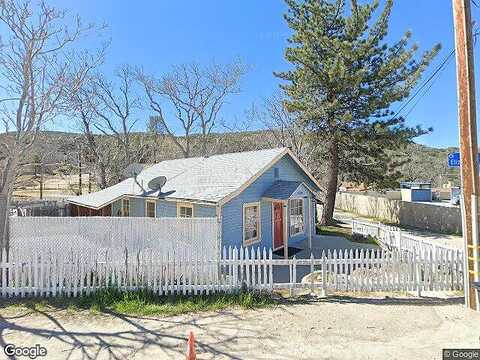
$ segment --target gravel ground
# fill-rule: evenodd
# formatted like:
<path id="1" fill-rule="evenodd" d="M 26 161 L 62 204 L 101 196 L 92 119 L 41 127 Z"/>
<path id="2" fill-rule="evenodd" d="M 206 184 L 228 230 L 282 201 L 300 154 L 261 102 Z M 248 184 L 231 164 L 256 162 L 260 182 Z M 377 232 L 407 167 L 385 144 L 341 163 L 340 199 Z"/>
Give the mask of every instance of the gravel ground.
<path id="1" fill-rule="evenodd" d="M 33 346 L 38 343 L 48 350 L 47 359 L 184 359 L 187 333 L 192 330 L 197 338 L 197 353 L 199 359 L 441 359 L 441 349 L 451 347 L 480 348 L 480 315 L 464 308 L 459 299 L 417 298 L 354 298 L 346 296 L 333 296 L 328 298 L 310 298 L 271 308 L 259 310 L 237 310 L 162 318 L 148 317 L 141 318 L 111 314 L 94 315 L 80 312 L 56 311 L 28 313 L 22 310 L 0 309 L 0 345 L 11 343 L 22 346 Z"/>

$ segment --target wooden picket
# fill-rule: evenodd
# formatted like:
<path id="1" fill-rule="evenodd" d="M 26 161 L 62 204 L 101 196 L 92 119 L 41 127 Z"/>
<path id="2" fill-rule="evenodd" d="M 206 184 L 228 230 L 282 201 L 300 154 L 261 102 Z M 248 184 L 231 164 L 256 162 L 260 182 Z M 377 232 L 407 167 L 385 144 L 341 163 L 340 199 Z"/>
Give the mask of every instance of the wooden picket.
<path id="1" fill-rule="evenodd" d="M 376 239 L 376 240 L 382 248 L 413 252 L 421 250 L 430 250 L 434 252 L 437 250 L 445 250 L 453 253 L 463 250 L 442 244 L 433 243 L 421 239 L 415 238 L 405 233 L 399 227 L 384 225 L 380 223 L 373 223 L 351 219 L 352 227 L 352 234 L 359 234 L 365 236 L 370 236 Z"/>
<path id="2" fill-rule="evenodd" d="M 395 250 L 326 250 L 319 259 L 314 257 L 285 259 L 273 257 L 272 249 L 224 248 L 220 259 L 207 257 L 205 252 L 186 250 L 161 251 L 154 249 L 132 252 L 127 249 L 119 250 L 110 249 L 102 252 L 91 251 L 87 256 L 70 251 L 64 255 L 46 250 L 22 258 L 11 252 L 8 261 L 4 251 L 0 251 L 0 297 L 15 297 L 38 296 L 42 297 L 59 296 L 74 297 L 91 294 L 108 287 L 114 287 L 122 291 L 147 290 L 159 295 L 192 295 L 239 291 L 243 288 L 272 291 L 277 288 L 295 289 L 300 288 L 320 289 L 325 293 L 333 291 L 414 291 L 418 294 L 431 290 L 440 291 L 461 290 L 463 286 L 463 257 L 460 251 L 453 252 L 446 249 L 422 249 L 415 252 Z M 275 267 L 288 267 L 288 279 L 274 282 Z M 319 275 L 304 283 L 297 275 L 302 266 L 305 273 L 313 273 L 316 268 Z"/>

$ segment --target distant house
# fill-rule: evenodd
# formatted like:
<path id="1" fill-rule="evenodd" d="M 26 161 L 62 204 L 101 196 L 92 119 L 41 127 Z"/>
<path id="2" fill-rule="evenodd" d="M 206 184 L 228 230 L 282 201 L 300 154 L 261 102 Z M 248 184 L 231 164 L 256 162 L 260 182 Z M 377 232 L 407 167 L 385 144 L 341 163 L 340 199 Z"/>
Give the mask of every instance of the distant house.
<path id="1" fill-rule="evenodd" d="M 404 182 L 400 182 L 400 186 L 401 196 L 402 201 L 413 202 L 431 202 L 433 197 L 431 185 L 431 181 L 408 181 Z"/>
<path id="2" fill-rule="evenodd" d="M 163 161 L 141 171 L 138 176 L 127 179 L 118 184 L 97 192 L 68 199 L 72 216 L 123 216 L 146 217 L 217 217 L 221 224 L 222 246 L 262 246 L 276 250 L 282 248 L 288 240 L 289 246 L 307 239 L 313 235 L 315 230 L 315 204 L 316 194 L 320 189 L 318 183 L 287 147 L 264 150 L 216 155 L 209 157 L 191 158 Z"/>

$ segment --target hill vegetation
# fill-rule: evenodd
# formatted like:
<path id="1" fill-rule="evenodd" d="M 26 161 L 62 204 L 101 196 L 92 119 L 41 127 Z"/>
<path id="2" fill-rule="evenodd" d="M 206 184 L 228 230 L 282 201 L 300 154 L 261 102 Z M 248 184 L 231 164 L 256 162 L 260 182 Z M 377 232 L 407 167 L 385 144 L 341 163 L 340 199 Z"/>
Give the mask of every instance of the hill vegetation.
<path id="1" fill-rule="evenodd" d="M 23 165 L 23 174 L 28 175 L 30 179 L 37 179 L 41 170 L 46 174 L 68 177 L 79 173 L 79 172 L 95 174 L 95 164 L 89 160 L 88 151 L 82 145 L 82 134 L 50 131 L 40 133 L 40 140 L 35 145 L 32 157 Z M 455 185 L 459 185 L 459 169 L 452 169 L 447 166 L 447 154 L 458 149 L 455 148 L 434 148 L 412 142 L 402 153 L 402 158 L 406 161 L 399 169 L 401 175 L 400 180 L 414 181 L 419 180 L 431 181 L 433 186 L 438 187 L 450 181 Z M 257 150 L 267 148 L 282 146 L 272 132 L 268 130 L 252 131 L 217 133 L 209 134 L 210 155 L 234 152 Z M 181 152 L 168 136 L 154 135 L 147 133 L 134 133 L 134 145 L 141 145 L 143 149 L 141 156 L 134 159 L 135 163 L 150 164 L 165 160 L 184 157 Z M 114 169 L 109 176 L 109 186 L 127 176 L 123 169 Z M 193 141 L 192 156 L 201 156 L 203 150 L 199 142 Z M 309 168 L 322 183 L 322 173 L 320 169 Z M 110 142 L 107 135 L 96 135 L 99 143 Z M 355 181 L 355 179 L 346 177 L 339 179 L 346 181 Z M 20 182 L 17 188 L 24 186 L 26 182 Z M 178 137 L 178 141 L 182 141 L 182 137 Z"/>

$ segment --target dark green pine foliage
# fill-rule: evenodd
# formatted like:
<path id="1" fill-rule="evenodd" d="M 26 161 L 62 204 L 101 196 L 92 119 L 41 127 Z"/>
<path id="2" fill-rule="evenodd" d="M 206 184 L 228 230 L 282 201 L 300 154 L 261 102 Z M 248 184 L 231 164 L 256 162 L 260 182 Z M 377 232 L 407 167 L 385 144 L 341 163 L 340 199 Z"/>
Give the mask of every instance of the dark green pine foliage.
<path id="1" fill-rule="evenodd" d="M 408 31 L 398 42 L 389 45 L 385 43 L 393 1 L 388 0 L 381 12 L 377 1 L 361 5 L 352 0 L 349 7 L 343 0 L 285 0 L 290 8 L 284 18 L 293 32 L 284 56 L 293 66 L 292 70 L 275 74 L 286 82 L 281 86 L 287 95 L 286 108 L 297 115 L 298 120 L 311 132 L 311 141 L 322 144 L 318 160 L 323 163 L 326 170 L 325 183 L 325 199 L 322 223 L 328 223 L 332 221 L 335 198 L 339 179 L 362 182 L 372 187 L 388 186 L 398 179 L 399 174 L 396 170 L 401 162 L 395 160 L 397 154 L 414 138 L 428 131 L 418 127 L 407 127 L 403 118 L 396 116 L 390 109 L 390 105 L 407 97 L 420 78 L 422 73 L 440 49 L 439 44 L 416 59 L 417 45 L 408 45 L 411 35 Z"/>

